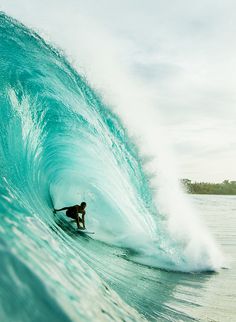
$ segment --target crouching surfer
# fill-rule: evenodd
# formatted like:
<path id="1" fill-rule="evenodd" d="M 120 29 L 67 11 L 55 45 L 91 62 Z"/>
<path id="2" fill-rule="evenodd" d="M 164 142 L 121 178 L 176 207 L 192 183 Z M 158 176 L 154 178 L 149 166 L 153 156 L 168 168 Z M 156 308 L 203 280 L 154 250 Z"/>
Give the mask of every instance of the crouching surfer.
<path id="1" fill-rule="evenodd" d="M 85 229 L 85 217 L 86 211 L 85 213 L 86 204 L 87 203 L 83 202 L 79 205 L 76 205 L 68 207 L 66 207 L 59 209 L 54 209 L 54 213 L 57 213 L 55 212 L 66 210 L 66 215 L 71 218 L 76 220 L 76 222 L 79 230 L 80 229 Z M 80 218 L 79 214 L 82 214 L 82 218 Z M 80 224 L 81 222 L 82 226 Z"/>

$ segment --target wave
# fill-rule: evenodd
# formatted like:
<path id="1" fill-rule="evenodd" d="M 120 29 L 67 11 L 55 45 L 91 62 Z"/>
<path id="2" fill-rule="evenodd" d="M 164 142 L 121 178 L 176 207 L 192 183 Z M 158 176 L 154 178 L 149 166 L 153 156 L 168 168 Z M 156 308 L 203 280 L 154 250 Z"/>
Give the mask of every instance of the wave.
<path id="1" fill-rule="evenodd" d="M 157 202 L 156 192 L 150 182 L 152 176 L 146 170 L 146 162 L 123 120 L 105 103 L 103 99 L 69 63 L 65 56 L 30 29 L 2 13 L 0 17 L 0 103 L 1 109 L 0 166 L 1 176 L 0 193 L 1 231 L 4 242 L 4 265 L 22 267 L 22 275 L 27 276 L 38 290 L 39 278 L 49 277 L 47 281 L 50 292 L 57 287 L 57 296 L 67 308 L 70 298 L 70 313 L 67 317 L 72 319 L 79 314 L 83 318 L 100 314 L 101 318 L 111 315 L 118 320 L 127 316 L 140 319 L 139 314 L 125 303 L 113 292 L 108 290 L 94 272 L 99 261 L 93 247 L 104 244 L 119 249 L 118 254 L 125 259 L 152 267 L 188 272 L 210 270 L 216 270 L 219 266 L 219 255 L 215 245 L 207 232 L 200 232 L 197 223 L 191 222 L 191 230 L 188 226 L 177 235 L 175 228 L 171 233 L 171 226 L 166 214 L 173 206 L 181 213 L 178 203 L 182 202 L 181 196 L 177 192 L 176 205 L 171 205 L 162 211 Z M 86 239 L 78 242 L 75 231 L 60 215 L 56 216 L 52 214 L 53 206 L 60 207 L 77 203 L 85 200 L 88 205 L 86 225 L 96 233 L 93 241 L 85 247 Z M 88 306 L 81 304 L 78 312 L 76 297 L 80 293 L 74 289 L 75 284 L 88 290 L 86 298 L 91 296 L 94 284 L 98 289 L 96 296 L 99 300 L 92 310 Z M 76 278 L 64 280 L 64 267 Z M 22 285 L 30 283 L 15 277 L 15 286 L 19 281 Z M 181 216 L 176 219 L 184 225 Z M 27 274 L 25 264 L 32 273 Z M 57 306 L 57 300 L 53 305 Z"/>

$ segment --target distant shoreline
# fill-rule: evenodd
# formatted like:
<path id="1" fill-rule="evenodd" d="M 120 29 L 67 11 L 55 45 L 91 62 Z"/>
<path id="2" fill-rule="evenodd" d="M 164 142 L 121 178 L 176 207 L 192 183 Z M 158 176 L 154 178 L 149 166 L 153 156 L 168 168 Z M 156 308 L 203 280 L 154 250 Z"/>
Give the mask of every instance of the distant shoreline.
<path id="1" fill-rule="evenodd" d="M 223 196 L 236 196 L 236 194 L 232 194 L 220 193 L 203 193 L 189 192 L 187 190 L 187 194 L 198 195 L 208 195 Z"/>
<path id="2" fill-rule="evenodd" d="M 197 182 L 192 182 L 191 180 L 187 179 L 181 179 L 181 182 L 186 192 L 190 194 L 197 194 L 218 195 L 236 195 L 236 181 L 233 181 L 225 180 L 221 183 L 217 183 Z"/>

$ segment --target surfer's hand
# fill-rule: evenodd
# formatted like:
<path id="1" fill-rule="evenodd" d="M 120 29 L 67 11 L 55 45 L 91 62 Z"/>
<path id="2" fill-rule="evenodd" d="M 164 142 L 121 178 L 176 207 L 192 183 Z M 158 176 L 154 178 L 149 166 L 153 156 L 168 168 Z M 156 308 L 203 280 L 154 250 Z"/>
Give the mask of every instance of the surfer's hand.
<path id="1" fill-rule="evenodd" d="M 56 209 L 54 207 L 53 211 L 54 215 L 56 213 Z"/>

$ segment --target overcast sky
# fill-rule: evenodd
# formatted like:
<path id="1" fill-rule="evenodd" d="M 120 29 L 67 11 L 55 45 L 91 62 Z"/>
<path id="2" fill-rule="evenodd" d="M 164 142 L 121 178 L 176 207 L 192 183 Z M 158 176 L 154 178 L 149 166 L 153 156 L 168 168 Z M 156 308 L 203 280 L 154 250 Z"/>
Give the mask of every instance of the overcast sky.
<path id="1" fill-rule="evenodd" d="M 169 135 L 179 168 L 180 177 L 186 177 L 194 180 L 215 181 L 221 181 L 225 179 L 236 180 L 236 88 L 236 43 L 235 39 L 236 29 L 236 1 L 201 0 L 197 2 L 192 0 L 146 0 L 121 0 L 117 1 L 103 0 L 98 1 L 94 0 L 81 1 L 75 0 L 37 0 L 25 0 L 13 1 L 0 0 L 0 8 L 19 19 L 24 16 L 23 23 L 27 22 L 27 17 L 41 16 L 41 24 L 47 23 L 47 19 L 67 6 L 85 16 L 89 16 L 95 23 L 105 29 L 113 39 L 121 40 L 123 45 L 121 49 L 122 55 L 128 66 L 132 75 L 140 81 L 155 95 L 155 106 L 161 117 L 157 125 L 166 129 Z"/>

